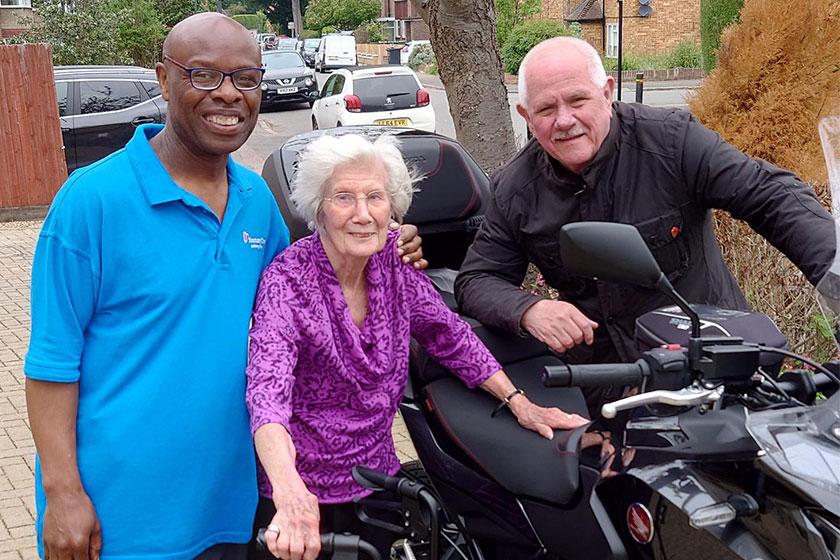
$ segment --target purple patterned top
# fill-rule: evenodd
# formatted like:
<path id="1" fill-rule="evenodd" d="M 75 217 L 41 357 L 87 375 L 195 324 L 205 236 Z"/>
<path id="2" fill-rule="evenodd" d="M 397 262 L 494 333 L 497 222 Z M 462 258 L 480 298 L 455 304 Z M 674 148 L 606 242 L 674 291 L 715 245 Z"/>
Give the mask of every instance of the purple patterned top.
<path id="1" fill-rule="evenodd" d="M 436 360 L 457 374 L 470 388 L 481 384 L 501 367 L 466 324 L 448 309 L 425 274 L 401 263 L 396 251 L 397 232 L 392 232 L 383 250 L 371 257 L 365 270 L 368 286 L 368 309 L 362 330 L 353 321 L 336 276 L 317 233 L 300 240 L 276 257 L 263 273 L 256 300 L 247 373 L 247 403 L 251 418 L 252 433 L 266 423 L 280 423 L 288 429 L 297 450 L 296 466 L 307 487 L 323 503 L 342 503 L 371 492 L 353 482 L 350 469 L 359 464 L 392 474 L 400 469 L 390 429 L 407 380 L 410 336 L 415 338 Z M 271 498 L 271 485 L 261 467 L 259 471 L 260 495 Z"/>

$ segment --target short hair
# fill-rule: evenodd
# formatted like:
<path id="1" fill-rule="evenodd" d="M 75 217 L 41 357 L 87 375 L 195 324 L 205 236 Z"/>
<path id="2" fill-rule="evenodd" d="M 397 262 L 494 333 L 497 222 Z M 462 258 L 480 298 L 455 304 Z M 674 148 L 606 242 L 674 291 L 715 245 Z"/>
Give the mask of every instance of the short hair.
<path id="1" fill-rule="evenodd" d="M 607 82 L 607 76 L 601 59 L 596 49 L 587 42 L 579 38 L 563 36 L 551 38 L 541 42 L 532 48 L 523 59 L 518 70 L 518 87 L 519 103 L 527 107 L 527 99 L 526 70 L 529 63 L 536 53 L 546 50 L 557 52 L 570 48 L 574 48 L 588 58 L 590 74 L 590 78 L 596 87 L 603 88 Z"/>
<path id="2" fill-rule="evenodd" d="M 318 217 L 332 177 L 339 166 L 352 163 L 372 164 L 377 161 L 382 163 L 386 172 L 385 189 L 391 204 L 392 218 L 400 222 L 409 209 L 415 189 L 414 185 L 422 179 L 422 175 L 405 163 L 399 148 L 400 142 L 394 135 L 386 133 L 371 141 L 362 135 L 350 133 L 338 136 L 326 134 L 310 143 L 300 155 L 296 174 L 292 182 L 291 199 L 295 205 L 300 216 L 306 221 L 309 228 L 314 230 L 318 223 Z"/>

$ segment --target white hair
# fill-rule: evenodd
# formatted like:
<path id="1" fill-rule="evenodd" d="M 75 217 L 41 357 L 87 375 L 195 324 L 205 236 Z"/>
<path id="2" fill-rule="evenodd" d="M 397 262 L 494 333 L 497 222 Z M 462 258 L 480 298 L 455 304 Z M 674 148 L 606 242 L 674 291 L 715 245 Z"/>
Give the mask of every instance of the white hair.
<path id="1" fill-rule="evenodd" d="M 399 147 L 401 142 L 391 134 L 383 134 L 372 142 L 362 135 L 350 133 L 339 136 L 326 134 L 310 143 L 300 155 L 297 172 L 292 182 L 291 198 L 301 216 L 313 231 L 319 222 L 319 214 L 323 200 L 329 194 L 330 182 L 337 168 L 343 165 L 354 163 L 371 165 L 378 161 L 384 166 L 386 173 L 385 190 L 391 204 L 392 218 L 400 222 L 409 209 L 415 189 L 413 185 L 422 179 L 421 175 L 406 165 Z"/>
<path id="2" fill-rule="evenodd" d="M 561 36 L 548 39 L 543 41 L 532 48 L 523 59 L 518 70 L 518 87 L 519 103 L 527 107 L 527 94 L 526 75 L 528 64 L 535 55 L 543 51 L 549 50 L 558 54 L 567 49 L 576 49 L 588 59 L 591 80 L 597 88 L 603 88 L 607 82 L 607 76 L 601 59 L 596 49 L 584 40 L 574 37 Z"/>

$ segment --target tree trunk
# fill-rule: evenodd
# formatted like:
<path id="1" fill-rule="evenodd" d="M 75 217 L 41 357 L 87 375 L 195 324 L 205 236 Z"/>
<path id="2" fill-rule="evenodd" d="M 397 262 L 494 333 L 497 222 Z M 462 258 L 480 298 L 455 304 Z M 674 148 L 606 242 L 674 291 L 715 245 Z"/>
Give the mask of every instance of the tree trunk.
<path id="1" fill-rule="evenodd" d="M 295 31 L 295 37 L 300 37 L 302 31 L 303 21 L 301 10 L 301 4 L 300 0 L 291 0 L 292 8 L 292 12 Z"/>
<path id="2" fill-rule="evenodd" d="M 496 42 L 494 0 L 410 0 L 431 30 L 431 43 L 437 60 L 440 77 L 446 90 L 457 138 L 488 173 L 506 162 L 516 151 L 516 147 L 503 71 Z"/>

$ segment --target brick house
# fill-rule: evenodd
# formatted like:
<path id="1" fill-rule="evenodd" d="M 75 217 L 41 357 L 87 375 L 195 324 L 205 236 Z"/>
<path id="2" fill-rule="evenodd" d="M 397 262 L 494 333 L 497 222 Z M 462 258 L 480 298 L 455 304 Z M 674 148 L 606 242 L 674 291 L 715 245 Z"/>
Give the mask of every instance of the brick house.
<path id="1" fill-rule="evenodd" d="M 393 40 L 397 42 L 417 40 L 428 40 L 430 36 L 430 31 L 428 26 L 416 11 L 409 0 L 382 0 L 381 16 L 378 21 L 382 22 L 386 28 L 386 37 L 390 39 L 389 34 L 393 34 Z"/>
<path id="2" fill-rule="evenodd" d="M 33 16 L 31 4 L 31 0 L 0 0 L 0 39 L 14 36 L 21 33 L 27 29 L 24 21 Z"/>
<path id="3" fill-rule="evenodd" d="M 657 54 L 667 52 L 683 41 L 700 42 L 700 0 L 623 0 L 623 51 L 638 54 Z M 616 57 L 618 48 L 618 0 L 542 0 L 540 18 L 562 20 L 566 23 L 576 22 L 580 24 L 583 38 L 607 57 Z"/>

